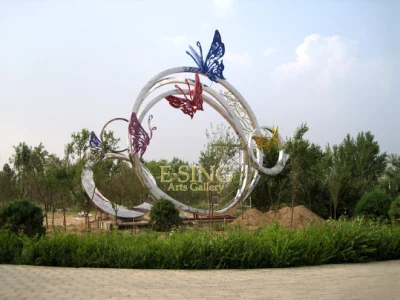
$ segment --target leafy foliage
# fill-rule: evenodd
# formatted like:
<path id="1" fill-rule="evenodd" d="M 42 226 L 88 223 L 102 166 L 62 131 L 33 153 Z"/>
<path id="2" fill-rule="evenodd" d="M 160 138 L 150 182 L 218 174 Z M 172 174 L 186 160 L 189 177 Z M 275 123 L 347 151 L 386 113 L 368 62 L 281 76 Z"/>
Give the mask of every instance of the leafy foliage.
<path id="1" fill-rule="evenodd" d="M 391 197 L 385 192 L 381 190 L 375 190 L 365 194 L 359 201 L 356 206 L 355 210 L 357 215 L 363 215 L 376 218 L 384 219 L 388 219 L 388 213 L 391 203 Z"/>
<path id="2" fill-rule="evenodd" d="M 15 174 L 8 164 L 3 165 L 3 171 L 0 171 L 0 205 L 13 199 L 16 197 L 15 176 Z"/>
<path id="3" fill-rule="evenodd" d="M 182 223 L 178 210 L 173 203 L 165 199 L 161 199 L 156 201 L 150 211 L 150 215 L 152 227 L 157 231 L 169 231 L 173 226 L 177 226 Z"/>
<path id="4" fill-rule="evenodd" d="M 3 229 L 0 229 L 0 264 L 18 263 L 18 260 L 22 253 L 23 245 L 23 240 L 18 235 Z"/>
<path id="5" fill-rule="evenodd" d="M 23 199 L 7 202 L 5 205 L 0 208 L 0 228 L 8 229 L 12 232 L 17 233 L 21 231 L 25 233 L 26 235 L 31 236 L 38 234 L 45 234 L 45 228 L 43 225 L 43 218 L 42 209 L 38 205 L 33 202 Z"/>
<path id="6" fill-rule="evenodd" d="M 151 232 L 147 234 L 133 235 L 129 232 L 121 233 L 95 233 L 88 235 L 77 235 L 61 233 L 41 238 L 24 238 L 20 239 L 12 237 L 6 232 L 0 231 L 0 263 L 17 263 L 33 265 L 73 267 L 95 267 L 169 269 L 225 269 L 287 267 L 336 263 L 365 262 L 400 258 L 400 226 L 380 225 L 362 220 L 353 222 L 343 221 L 332 221 L 321 227 L 312 226 L 295 231 L 275 226 L 266 227 L 257 231 L 245 231 L 232 230 L 223 234 L 213 235 L 206 231 L 178 231 L 168 234 Z"/>
<path id="7" fill-rule="evenodd" d="M 388 162 L 386 170 L 381 182 L 382 187 L 390 194 L 394 197 L 399 196 L 400 194 L 400 155 L 396 154 L 391 154 L 388 158 L 387 162 Z"/>
<path id="8" fill-rule="evenodd" d="M 361 132 L 355 136 L 348 135 L 337 145 L 327 145 L 324 149 L 305 138 L 309 130 L 307 124 L 302 124 L 284 146 L 284 151 L 290 154 L 290 158 L 284 170 L 276 176 L 268 176 L 261 174 L 259 182 L 251 195 L 252 205 L 261 210 L 278 209 L 283 206 L 296 205 L 304 205 L 323 218 L 330 217 L 336 219 L 343 215 L 354 217 L 356 204 L 364 194 L 378 187 L 383 189 L 394 198 L 400 196 L 400 155 L 382 153 L 378 144 L 371 132 Z M 0 206 L 16 198 L 24 198 L 35 202 L 44 209 L 46 226 L 54 225 L 54 211 L 61 209 L 65 216 L 67 209 L 73 208 L 89 212 L 92 208 L 92 204 L 86 196 L 81 184 L 81 175 L 85 164 L 96 159 L 88 144 L 89 130 L 83 129 L 73 133 L 65 148 L 65 154 L 63 158 L 49 153 L 42 144 L 32 146 L 22 142 L 15 146 L 10 165 L 6 164 L 0 172 Z M 211 174 L 213 169 L 222 168 L 221 177 L 233 179 L 219 192 L 195 191 L 189 189 L 169 188 L 171 184 L 175 186 L 180 185 L 179 176 L 174 176 L 182 165 L 190 164 L 178 157 L 168 160 L 164 159 L 143 162 L 155 178 L 159 187 L 173 197 L 195 207 L 209 208 L 210 201 L 218 203 L 218 209 L 226 204 L 235 196 L 241 180 L 239 152 L 245 148 L 238 139 L 237 134 L 225 125 L 216 125 L 206 131 L 207 141 L 197 163 Z M 128 164 L 121 161 L 109 160 L 96 164 L 93 169 L 97 188 L 115 204 L 116 211 L 120 206 L 135 206 L 147 200 L 148 193 Z M 104 132 L 102 147 L 105 152 L 116 149 L 119 139 L 111 132 Z M 280 149 L 276 147 L 264 152 L 264 166 L 271 167 L 276 163 Z M 168 166 L 170 182 L 160 182 L 161 166 Z M 189 175 L 198 174 L 189 168 Z"/>
<path id="9" fill-rule="evenodd" d="M 388 214 L 391 219 L 394 223 L 399 223 L 400 221 L 400 197 L 397 197 L 396 199 L 392 201 Z"/>
<path id="10" fill-rule="evenodd" d="M 370 132 L 361 132 L 354 138 L 349 135 L 338 145 L 328 145 L 323 152 L 319 146 L 309 141 L 305 138 L 308 128 L 307 124 L 302 124 L 288 141 L 284 147 L 285 152 L 290 154 L 290 158 L 284 170 L 276 176 L 269 176 L 261 175 L 259 183 L 252 195 L 252 201 L 258 209 L 267 210 L 290 204 L 303 205 L 324 218 L 330 217 L 336 219 L 343 215 L 351 217 L 355 215 L 355 205 L 362 195 L 381 185 L 392 194 L 398 193 L 400 182 L 399 171 L 400 164 L 397 155 L 391 155 L 388 160 L 386 153 L 380 153 L 379 145 Z M 264 153 L 264 166 L 271 167 L 277 160 L 278 148 L 273 151 Z"/>

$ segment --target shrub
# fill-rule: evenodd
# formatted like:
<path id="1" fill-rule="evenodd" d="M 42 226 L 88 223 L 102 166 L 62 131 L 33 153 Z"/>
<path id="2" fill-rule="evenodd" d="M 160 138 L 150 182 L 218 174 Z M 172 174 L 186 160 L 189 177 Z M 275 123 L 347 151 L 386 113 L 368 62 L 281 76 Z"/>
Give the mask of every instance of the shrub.
<path id="1" fill-rule="evenodd" d="M 45 233 L 46 229 L 43 225 L 43 218 L 42 209 L 38 205 L 33 202 L 23 199 L 8 202 L 0 208 L 0 228 L 6 229 L 12 232 L 16 233 L 21 231 L 28 236 L 32 236 L 37 234 L 41 235 Z"/>
<path id="2" fill-rule="evenodd" d="M 388 219 L 388 211 L 390 207 L 391 203 L 391 197 L 385 192 L 381 190 L 374 190 L 374 191 L 367 193 L 357 202 L 356 206 L 355 211 L 357 215 L 364 215 L 368 217 L 383 219 Z"/>
<path id="3" fill-rule="evenodd" d="M 0 264 L 4 264 L 17 263 L 22 251 L 23 245 L 23 239 L 22 239 L 17 235 L 5 230 L 0 230 Z"/>
<path id="4" fill-rule="evenodd" d="M 400 223 L 400 197 L 399 197 L 392 201 L 388 214 L 391 219 L 394 223 Z"/>
<path id="5" fill-rule="evenodd" d="M 150 217 L 152 226 L 154 230 L 159 231 L 168 231 L 174 226 L 178 226 L 182 221 L 179 215 L 179 211 L 174 205 L 173 203 L 165 199 L 157 200 L 150 211 Z"/>
<path id="6" fill-rule="evenodd" d="M 311 226 L 297 230 L 282 228 L 277 224 L 254 231 L 230 229 L 223 234 L 213 234 L 208 231 L 178 230 L 171 234 L 151 232 L 136 235 L 129 232 L 93 233 L 81 235 L 64 233 L 31 238 L 0 231 L 0 262 L 33 265 L 73 267 L 127 268 L 150 269 L 222 269 L 288 267 L 334 263 L 349 263 L 396 259 L 400 259 L 400 225 L 382 225 L 378 223 L 361 219 L 354 221 L 328 221 L 325 226 Z"/>

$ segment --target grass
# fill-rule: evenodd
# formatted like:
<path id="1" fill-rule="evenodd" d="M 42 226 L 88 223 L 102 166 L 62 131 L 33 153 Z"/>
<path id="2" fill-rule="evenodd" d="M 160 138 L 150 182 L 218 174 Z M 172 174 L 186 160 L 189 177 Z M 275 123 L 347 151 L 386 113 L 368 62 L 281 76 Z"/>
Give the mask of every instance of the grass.
<path id="1" fill-rule="evenodd" d="M 60 233 L 40 238 L 32 238 L 10 234 L 5 231 L 0 231 L 0 263 L 72 267 L 97 267 L 157 269 L 223 269 L 287 267 L 336 263 L 365 262 L 400 258 L 400 226 L 382 225 L 357 221 L 332 221 L 321 227 L 312 226 L 294 231 L 274 225 L 256 231 L 244 230 L 229 230 L 223 233 L 211 234 L 207 231 L 177 230 L 164 234 L 149 232 L 145 234 L 135 235 L 130 232 L 113 232 L 79 235 Z"/>

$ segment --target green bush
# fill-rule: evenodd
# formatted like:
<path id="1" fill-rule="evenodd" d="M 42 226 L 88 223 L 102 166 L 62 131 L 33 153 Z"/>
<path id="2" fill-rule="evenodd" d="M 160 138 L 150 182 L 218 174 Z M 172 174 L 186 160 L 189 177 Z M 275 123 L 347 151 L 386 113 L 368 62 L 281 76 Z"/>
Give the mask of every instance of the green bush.
<path id="1" fill-rule="evenodd" d="M 38 205 L 33 202 L 23 199 L 8 202 L 0 208 L 0 228 L 8 230 L 15 233 L 22 231 L 25 235 L 32 236 L 38 234 L 40 235 L 45 233 L 46 229 L 43 225 L 43 216 L 42 209 Z"/>
<path id="2" fill-rule="evenodd" d="M 388 214 L 392 221 L 392 222 L 396 223 L 400 223 L 400 197 L 399 197 L 392 201 Z"/>
<path id="3" fill-rule="evenodd" d="M 180 225 L 182 221 L 179 215 L 179 210 L 175 207 L 173 203 L 165 199 L 157 200 L 150 211 L 150 216 L 152 228 L 157 231 L 169 231 L 174 226 Z"/>
<path id="4" fill-rule="evenodd" d="M 0 263 L 17 263 L 31 265 L 74 267 L 83 267 L 159 269 L 223 269 L 287 267 L 336 263 L 364 262 L 393 259 L 400 259 L 400 225 L 382 225 L 361 220 L 351 221 L 343 221 L 328 221 L 325 226 L 311 226 L 296 231 L 283 228 L 278 225 L 269 226 L 256 231 L 238 230 L 229 230 L 223 234 L 211 233 L 207 230 L 177 230 L 169 234 L 152 232 L 137 235 L 130 232 L 114 232 L 79 235 L 65 233 L 29 238 L 0 231 Z"/>
<path id="5" fill-rule="evenodd" d="M 382 219 L 388 219 L 388 213 L 391 203 L 391 197 L 385 192 L 381 190 L 374 190 L 374 191 L 367 193 L 357 202 L 356 206 L 355 211 L 357 215 L 363 215 L 367 217 Z"/>
<path id="6" fill-rule="evenodd" d="M 22 251 L 23 246 L 23 242 L 21 238 L 17 235 L 5 230 L 0 230 L 0 264 L 6 264 L 17 263 Z"/>

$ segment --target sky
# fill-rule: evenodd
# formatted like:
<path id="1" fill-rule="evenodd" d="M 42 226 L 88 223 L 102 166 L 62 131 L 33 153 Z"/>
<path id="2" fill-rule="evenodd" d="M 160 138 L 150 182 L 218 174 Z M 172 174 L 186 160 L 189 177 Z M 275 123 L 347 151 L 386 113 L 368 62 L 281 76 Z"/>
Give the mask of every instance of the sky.
<path id="1" fill-rule="evenodd" d="M 322 146 L 340 143 L 348 132 L 352 137 L 363 131 L 372 131 L 384 152 L 400 153 L 399 115 L 400 109 L 400 40 L 400 1 L 265 1 L 261 0 L 147 1 L 98 0 L 94 1 L 52 0 L 22 1 L 0 0 L 0 165 L 6 164 L 13 152 L 13 146 L 22 141 L 34 147 L 41 142 L 49 152 L 62 156 L 72 133 L 87 128 L 99 134 L 102 127 L 108 120 L 117 117 L 128 118 L 136 98 L 147 81 L 163 70 L 174 67 L 196 65 L 184 51 L 201 41 L 204 53 L 208 51 L 215 29 L 219 30 L 226 48 L 224 77 L 246 98 L 261 125 L 279 125 L 281 136 L 290 137 L 299 125 L 306 122 L 310 129 L 306 136 L 309 140 Z M 206 104 L 204 112 L 198 112 L 192 120 L 181 112 L 171 107 L 163 100 L 150 111 L 153 116 L 152 125 L 157 127 L 144 158 L 153 159 L 179 157 L 194 163 L 206 143 L 205 130 L 212 124 L 224 123 L 223 119 Z M 121 147 L 126 146 L 126 123 L 115 123 L 110 127 L 121 140 Z M 215 83 L 211 86 L 218 91 L 219 87 Z M 210 84 L 203 76 L 203 83 Z"/>

